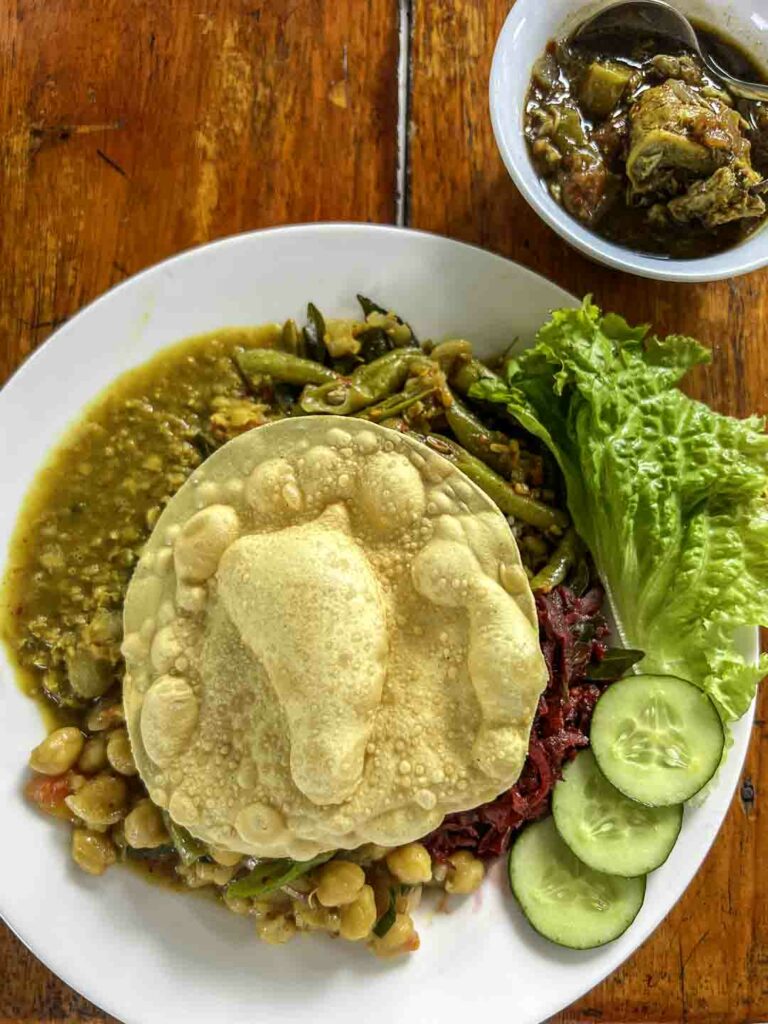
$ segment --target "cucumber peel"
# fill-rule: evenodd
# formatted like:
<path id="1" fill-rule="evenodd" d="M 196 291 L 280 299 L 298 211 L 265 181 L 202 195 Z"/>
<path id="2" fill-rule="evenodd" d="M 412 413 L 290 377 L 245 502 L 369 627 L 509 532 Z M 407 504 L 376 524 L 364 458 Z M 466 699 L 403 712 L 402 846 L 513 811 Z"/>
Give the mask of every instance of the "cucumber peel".
<path id="1" fill-rule="evenodd" d="M 725 740 L 723 725 L 714 704 L 702 690 L 687 681 L 672 676 L 643 675 L 626 678 L 612 685 L 601 697 L 596 706 L 591 723 L 590 742 L 598 765 L 609 782 L 629 798 L 650 807 L 682 804 L 700 790 L 714 775 L 721 761 Z"/>
<path id="2" fill-rule="evenodd" d="M 628 798 L 613 786 L 603 775 L 591 750 L 585 748 L 564 768 L 562 779 L 556 784 L 553 795 L 552 810 L 555 825 L 561 837 L 576 856 L 594 870 L 625 877 L 632 877 L 646 874 L 662 865 L 674 847 L 682 825 L 683 809 L 681 805 L 658 807 L 648 807 Z"/>
<path id="3" fill-rule="evenodd" d="M 526 827 L 512 846 L 508 866 L 511 888 L 524 914 L 533 928 L 546 938 L 560 945 L 575 949 L 585 949 L 603 945 L 619 937 L 631 925 L 643 904 L 645 889 L 645 877 L 625 878 L 595 871 L 581 862 L 571 851 L 559 835 L 552 818 L 548 817 Z"/>

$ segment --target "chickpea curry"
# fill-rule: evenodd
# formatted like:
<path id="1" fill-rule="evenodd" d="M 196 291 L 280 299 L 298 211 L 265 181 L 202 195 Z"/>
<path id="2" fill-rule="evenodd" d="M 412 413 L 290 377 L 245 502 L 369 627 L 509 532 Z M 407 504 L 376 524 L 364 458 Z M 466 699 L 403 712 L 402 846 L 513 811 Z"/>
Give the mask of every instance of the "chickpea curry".
<path id="1" fill-rule="evenodd" d="M 526 107 L 524 128 L 532 160 L 550 194 L 571 215 L 607 240 L 642 253 L 685 259 L 708 256 L 739 244 L 763 224 L 767 213 L 764 197 L 768 167 L 768 105 L 735 97 L 708 73 L 699 56 L 664 37 L 620 29 L 552 43 L 535 65 Z M 745 80 L 765 81 L 765 74 L 738 45 L 697 25 L 702 42 L 724 69 Z"/>
<path id="2" fill-rule="evenodd" d="M 571 741 L 578 745 L 599 689 L 581 686 L 574 694 L 547 670 L 539 645 L 539 624 L 553 615 L 556 601 L 573 601 L 573 623 L 591 622 L 592 653 L 581 657 L 582 681 L 591 657 L 605 654 L 600 604 L 587 554 L 569 524 L 556 465 L 538 442 L 502 413 L 468 396 L 473 383 L 496 376 L 463 340 L 420 344 L 402 318 L 361 297 L 361 319 L 328 320 L 310 303 L 307 324 L 226 330 L 184 342 L 123 376 L 87 409 L 42 470 L 23 510 L 12 547 L 2 595 L 3 632 L 27 690 L 45 709 L 51 731 L 30 756 L 27 795 L 42 811 L 71 823 L 71 855 L 78 866 L 94 876 L 123 861 L 189 888 L 210 890 L 232 912 L 253 917 L 260 938 L 280 944 L 302 931 L 320 931 L 365 943 L 382 957 L 408 952 L 419 946 L 413 915 L 425 886 L 465 895 L 481 885 L 487 859 L 502 851 L 490 842 L 452 840 L 458 829 L 503 798 L 539 817 L 546 796 L 526 751 L 531 720 L 536 713 L 531 743 L 555 706 L 572 708 Z M 467 769 L 445 781 L 449 809 L 432 812 L 444 781 L 435 773 L 432 787 L 418 782 L 419 768 L 400 753 L 393 786 L 410 774 L 425 824 L 402 843 L 375 841 L 390 834 L 379 823 L 367 841 L 328 846 L 298 836 L 286 857 L 279 836 L 272 847 L 229 840 L 236 833 L 206 830 L 164 791 L 175 769 L 164 737 L 148 739 L 145 710 L 134 728 L 129 694 L 147 665 L 166 658 L 136 644 L 127 591 L 162 561 L 160 549 L 178 503 L 212 479 L 210 467 L 225 465 L 227 451 L 247 452 L 289 422 L 293 433 L 327 415 L 348 417 L 363 450 L 374 439 L 390 462 L 402 447 L 429 480 L 469 478 L 461 508 L 481 507 L 494 540 L 467 540 L 480 562 L 498 549 L 509 598 L 497 584 L 471 584 L 513 629 L 528 631 L 535 668 L 524 673 L 533 689 L 523 749 L 509 763 L 486 750 L 488 777 L 507 780 L 467 797 Z M 413 574 L 433 602 L 433 615 L 454 622 L 456 598 L 442 598 L 428 551 Z M 264 482 L 280 460 L 275 457 L 245 495 L 268 517 L 291 507 L 293 493 L 281 483 L 272 512 Z M 378 494 L 369 487 L 359 500 L 378 524 L 371 564 L 376 564 L 390 525 L 377 503 L 394 485 L 386 478 Z M 173 656 L 162 682 L 174 695 L 177 718 L 186 714 L 178 700 L 189 660 Z M 178 548 L 175 563 L 181 605 L 201 590 L 200 577 L 188 573 Z M 343 788 L 316 793 L 306 784 L 312 806 L 342 799 Z M 456 527 L 448 525 L 435 557 L 457 543 Z M 376 740 L 366 733 L 354 749 L 371 752 Z M 267 826 L 249 813 L 248 826 L 259 837 Z M 318 493 L 346 475 L 324 473 Z M 338 520 L 338 495 L 333 495 L 334 529 L 350 529 Z M 226 607 L 238 622 L 237 594 Z M 264 607 L 263 635 L 274 627 Z M 234 542 L 221 561 L 238 557 Z M 218 584 L 228 603 L 225 575 Z M 464 670 L 445 668 L 449 680 Z M 427 455 L 411 452 L 418 441 Z M 290 534 L 298 559 L 302 547 Z"/>

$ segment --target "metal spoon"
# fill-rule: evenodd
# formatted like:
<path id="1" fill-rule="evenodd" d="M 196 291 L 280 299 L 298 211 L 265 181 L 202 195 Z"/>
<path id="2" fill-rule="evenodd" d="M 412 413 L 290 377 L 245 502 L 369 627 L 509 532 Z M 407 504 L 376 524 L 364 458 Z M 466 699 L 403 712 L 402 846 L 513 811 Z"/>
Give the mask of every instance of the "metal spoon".
<path id="1" fill-rule="evenodd" d="M 732 75 L 723 68 L 701 43 L 694 27 L 682 13 L 664 0 L 618 0 L 581 24 L 573 35 L 573 40 L 585 42 L 590 38 L 609 32 L 642 31 L 673 39 L 698 55 L 708 70 L 726 86 L 732 94 L 744 99 L 759 101 L 768 101 L 768 85 L 743 80 Z"/>

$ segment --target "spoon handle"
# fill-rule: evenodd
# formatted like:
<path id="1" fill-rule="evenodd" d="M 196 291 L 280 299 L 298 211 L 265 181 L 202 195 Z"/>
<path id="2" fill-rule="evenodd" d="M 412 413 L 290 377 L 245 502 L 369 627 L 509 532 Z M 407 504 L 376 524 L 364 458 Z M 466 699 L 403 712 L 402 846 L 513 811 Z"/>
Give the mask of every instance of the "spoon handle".
<path id="1" fill-rule="evenodd" d="M 701 55 L 703 60 L 709 71 L 722 81 L 732 93 L 740 98 L 755 101 L 768 102 L 768 84 L 745 81 L 732 75 L 723 68 L 711 54 L 702 48 Z"/>

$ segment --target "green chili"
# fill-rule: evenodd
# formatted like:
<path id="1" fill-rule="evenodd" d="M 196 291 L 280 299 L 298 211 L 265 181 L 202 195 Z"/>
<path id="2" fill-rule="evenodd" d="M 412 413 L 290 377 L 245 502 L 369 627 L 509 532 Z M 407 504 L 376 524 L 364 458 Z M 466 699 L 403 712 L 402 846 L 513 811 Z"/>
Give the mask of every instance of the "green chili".
<path id="1" fill-rule="evenodd" d="M 230 883 L 227 887 L 227 896 L 245 898 L 262 897 L 276 891 L 334 857 L 334 851 L 327 853 L 323 853 L 308 861 L 294 861 L 286 858 L 262 862 L 258 864 L 246 875 Z"/>

